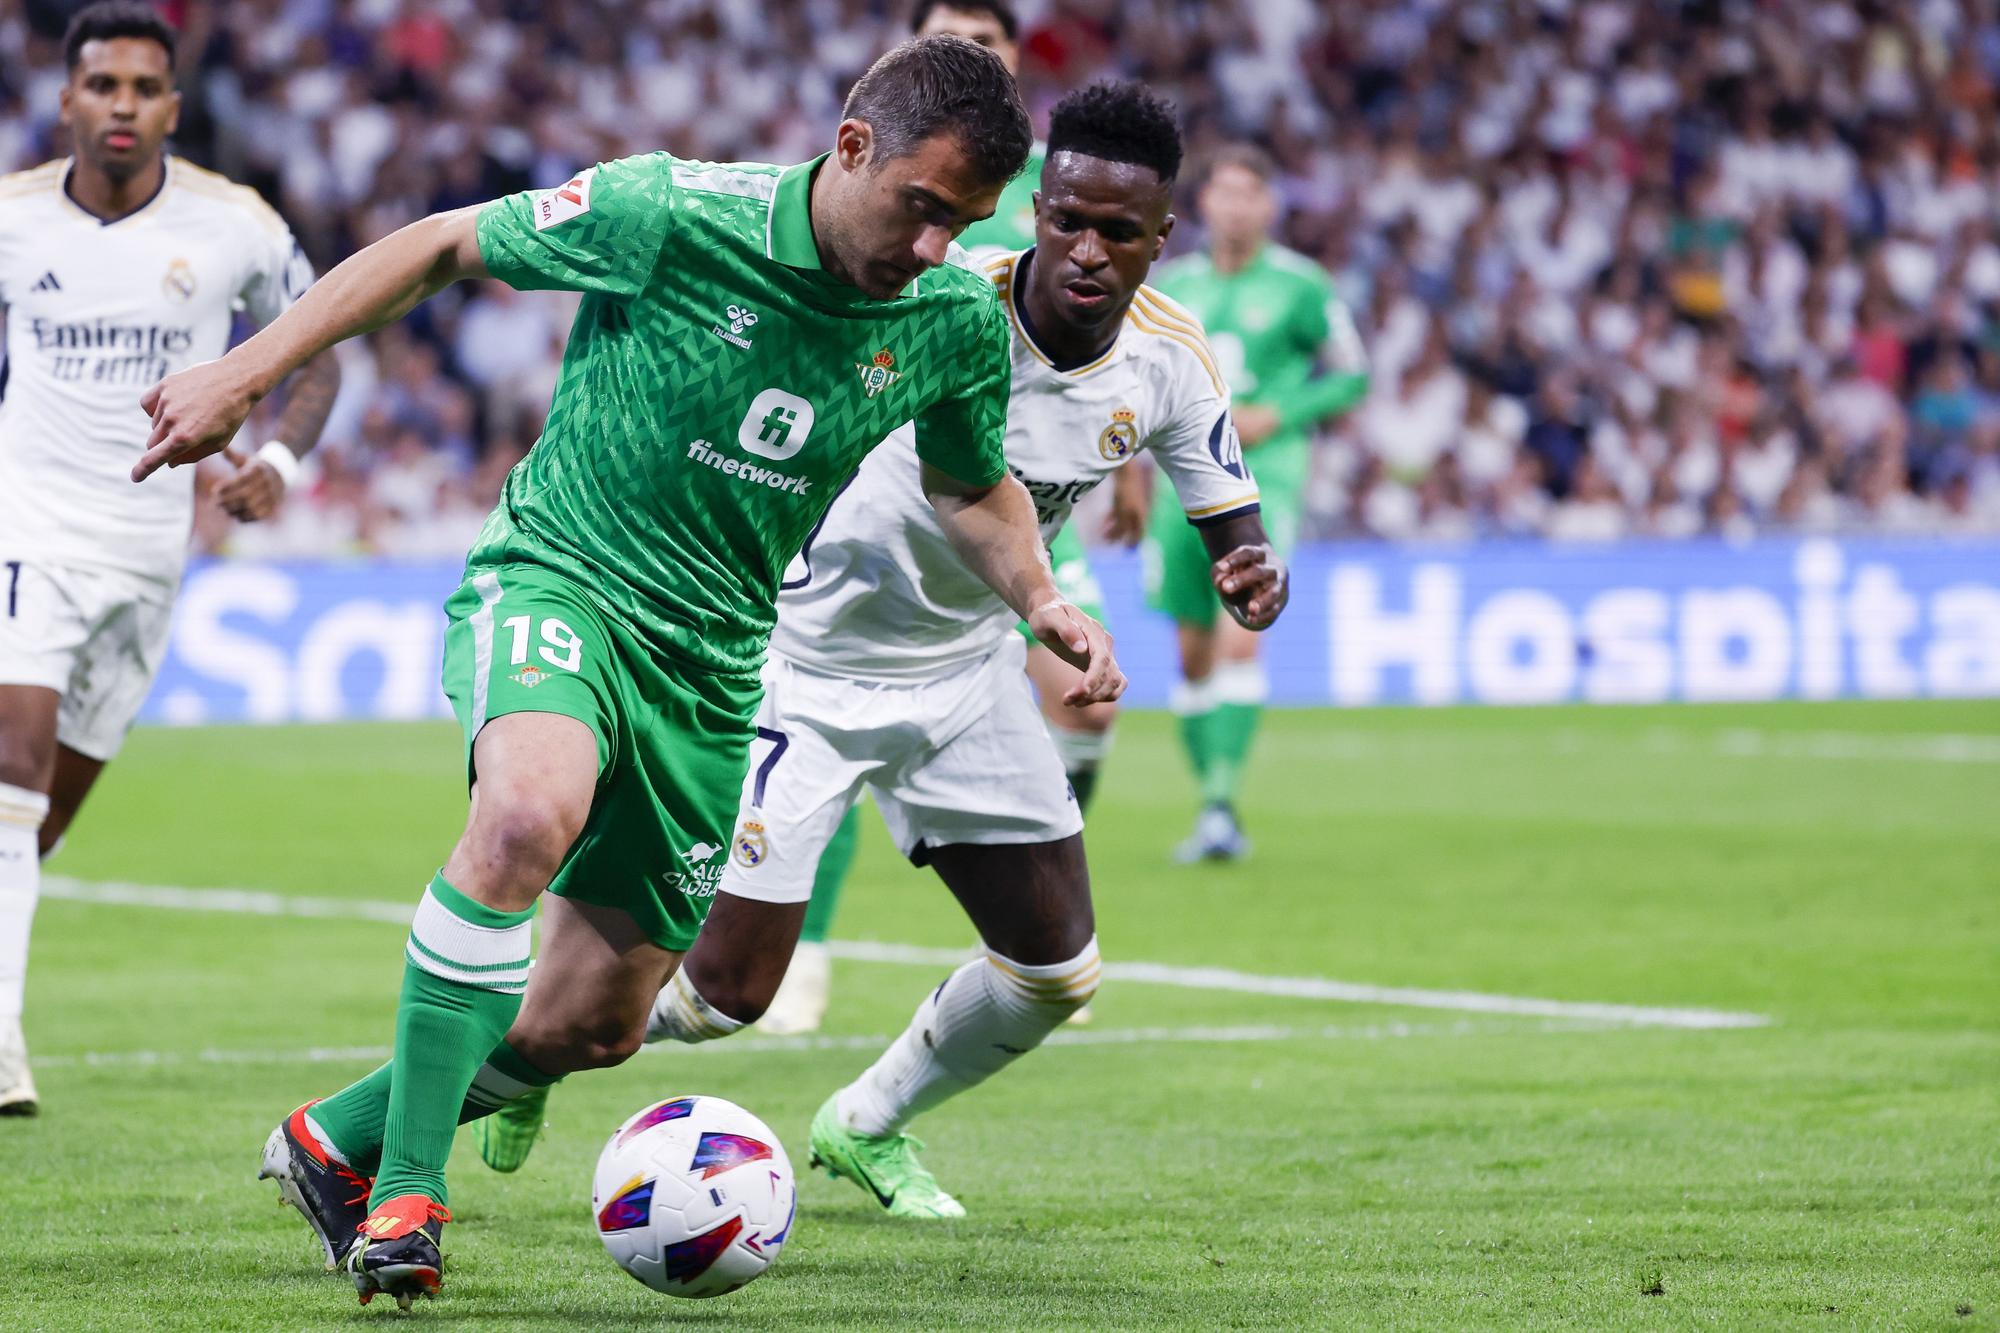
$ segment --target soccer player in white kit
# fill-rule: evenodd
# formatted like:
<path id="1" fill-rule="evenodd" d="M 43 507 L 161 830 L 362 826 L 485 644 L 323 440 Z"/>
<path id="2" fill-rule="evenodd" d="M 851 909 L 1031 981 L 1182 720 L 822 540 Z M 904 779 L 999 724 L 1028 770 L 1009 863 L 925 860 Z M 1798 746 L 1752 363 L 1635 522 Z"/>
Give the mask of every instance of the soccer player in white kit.
<path id="1" fill-rule="evenodd" d="M 1100 970 L 1078 806 L 1024 675 L 1016 618 L 957 556 L 923 495 L 912 441 L 895 437 L 864 461 L 790 571 L 780 598 L 751 765 L 716 902 L 699 938 L 655 1005 L 647 1040 L 703 1041 L 725 1036 L 762 1015 L 788 966 L 823 847 L 866 786 L 906 856 L 935 867 L 978 929 L 984 949 L 923 1000 L 909 1028 L 871 1068 L 823 1104 L 810 1130 L 813 1162 L 864 1187 L 893 1215 L 959 1217 L 965 1211 L 918 1161 L 905 1127 L 914 1116 L 994 1074 L 1039 1043 L 1094 993 Z M 1285 606 L 1288 576 L 1268 544 L 1229 412 L 1229 395 L 1197 320 L 1141 283 L 1171 229 L 1170 197 L 1182 150 L 1172 108 L 1135 84 L 1101 84 L 1067 95 L 1053 110 L 1033 248 L 992 261 L 988 270 L 1013 321 L 1013 373 L 1005 455 L 1036 501 L 1045 541 L 1067 520 L 1074 503 L 1144 451 L 1151 451 L 1213 554 L 1216 588 L 1241 624 L 1265 629 Z M 541 1097 L 492 1088 L 495 1099 L 514 1094 L 493 1121 L 481 1154 L 504 1170 L 518 1165 L 541 1122 Z M 512 1139 L 512 1153 L 488 1152 L 491 1139 Z"/>
<path id="2" fill-rule="evenodd" d="M 32 1114 L 39 1105 L 20 1029 L 29 935 L 39 884 L 39 863 L 61 839 L 103 766 L 116 752 L 162 661 L 194 505 L 191 471 L 162 486 L 135 486 L 128 475 L 151 430 L 139 396 L 165 375 L 224 353 L 239 308 L 261 324 L 275 318 L 312 280 L 310 269 L 283 220 L 252 191 L 164 153 L 180 107 L 174 84 L 175 33 L 149 4 L 114 0 L 81 10 L 66 33 L 61 118 L 73 138 L 74 157 L 0 179 L 0 304 L 6 307 L 6 379 L 0 394 L 0 1114 Z M 218 490 L 224 509 L 242 520 L 271 514 L 301 455 L 315 444 L 338 387 L 336 364 L 326 356 L 297 373 L 274 438 L 253 457 L 231 454 L 239 469 Z"/>

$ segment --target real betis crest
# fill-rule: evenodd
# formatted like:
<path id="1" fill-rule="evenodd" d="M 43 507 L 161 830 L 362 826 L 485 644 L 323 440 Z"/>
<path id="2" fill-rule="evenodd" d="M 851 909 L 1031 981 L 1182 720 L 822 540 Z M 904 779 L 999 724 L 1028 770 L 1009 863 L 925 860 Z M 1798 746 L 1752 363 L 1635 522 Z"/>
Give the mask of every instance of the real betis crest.
<path id="1" fill-rule="evenodd" d="M 895 359 L 890 351 L 884 348 L 875 355 L 871 364 L 856 363 L 856 367 L 867 394 L 871 399 L 899 379 L 901 373 L 893 369 Z"/>

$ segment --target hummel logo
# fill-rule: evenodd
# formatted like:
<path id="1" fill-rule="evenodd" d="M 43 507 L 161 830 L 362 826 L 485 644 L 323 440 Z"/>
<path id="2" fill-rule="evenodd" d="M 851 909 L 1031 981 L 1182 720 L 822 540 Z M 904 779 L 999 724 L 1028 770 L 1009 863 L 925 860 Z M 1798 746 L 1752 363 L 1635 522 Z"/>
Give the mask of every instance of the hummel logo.
<path id="1" fill-rule="evenodd" d="M 731 304 L 726 307 L 726 316 L 729 322 L 726 330 L 720 323 L 714 326 L 711 331 L 734 345 L 747 349 L 752 345 L 750 339 L 743 336 L 745 330 L 758 322 L 759 317 L 757 313 L 745 307 Z"/>
<path id="2" fill-rule="evenodd" d="M 62 286 L 53 271 L 46 271 L 38 281 L 29 289 L 33 292 L 54 291 L 62 291 Z"/>

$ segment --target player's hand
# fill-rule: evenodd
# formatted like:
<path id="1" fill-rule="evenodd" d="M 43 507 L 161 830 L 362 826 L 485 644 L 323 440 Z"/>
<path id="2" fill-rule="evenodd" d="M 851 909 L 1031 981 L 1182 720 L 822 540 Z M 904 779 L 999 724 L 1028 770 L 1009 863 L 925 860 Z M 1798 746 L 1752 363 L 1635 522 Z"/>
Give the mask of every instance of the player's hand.
<path id="1" fill-rule="evenodd" d="M 1257 446 L 1276 433 L 1279 425 L 1279 417 L 1275 410 L 1267 406 L 1250 403 L 1240 403 L 1230 410 L 1240 442 L 1246 447 Z"/>
<path id="2" fill-rule="evenodd" d="M 1264 630 L 1274 622 L 1289 600 L 1289 571 L 1269 545 L 1246 544 L 1231 551 L 1212 564 L 1212 580 L 1225 606 L 1236 621 L 1251 630 Z"/>
<path id="3" fill-rule="evenodd" d="M 1146 533 L 1152 495 L 1150 478 L 1134 465 L 1128 465 L 1115 473 L 1110 504 L 1100 533 L 1105 541 L 1127 547 L 1137 544 Z"/>
<path id="4" fill-rule="evenodd" d="M 1027 621 L 1032 634 L 1058 656 L 1084 674 L 1065 694 L 1062 701 L 1073 708 L 1117 700 L 1125 690 L 1127 681 L 1114 656 L 1111 635 L 1102 625 L 1069 602 L 1057 598 L 1031 611 Z"/>
<path id="5" fill-rule="evenodd" d="M 275 467 L 231 446 L 224 449 L 224 457 L 238 469 L 217 488 L 216 497 L 224 511 L 239 522 L 254 522 L 268 518 L 276 511 L 285 494 L 285 483 Z"/>
<path id="6" fill-rule="evenodd" d="M 186 466 L 221 451 L 233 438 L 255 404 L 255 395 L 241 383 L 226 357 L 187 368 L 152 386 L 140 401 L 153 423 L 144 454 L 132 471 L 132 480 L 139 483 L 162 467 Z"/>

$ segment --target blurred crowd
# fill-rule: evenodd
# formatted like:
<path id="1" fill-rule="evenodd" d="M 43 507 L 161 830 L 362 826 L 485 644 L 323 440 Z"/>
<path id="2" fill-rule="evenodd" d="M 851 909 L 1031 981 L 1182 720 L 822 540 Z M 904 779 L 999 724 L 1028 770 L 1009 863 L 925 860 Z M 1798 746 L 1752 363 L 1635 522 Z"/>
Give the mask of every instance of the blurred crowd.
<path id="1" fill-rule="evenodd" d="M 1364 404 L 1323 431 L 1311 485 L 1312 534 L 1431 540 L 1537 533 L 1565 541 L 1763 532 L 2000 533 L 2000 0 L 1023 0 L 1023 85 L 1038 122 L 1060 93 L 1102 73 L 1142 77 L 1179 100 L 1193 156 L 1234 137 L 1260 141 L 1281 164 L 1282 238 L 1331 270 L 1369 345 L 1374 383 Z M 848 83 L 907 28 L 904 0 L 232 0 L 164 5 L 185 28 L 182 151 L 266 192 L 320 267 L 424 214 L 563 179 L 581 164 L 661 147 L 696 158 L 797 161 L 822 150 Z M 345 349 L 343 396 L 312 469 L 279 522 L 211 538 L 257 554 L 458 554 L 535 432 L 556 373 L 570 302 L 485 284 L 436 299 L 403 324 Z M 61 57 L 32 3 L 0 11 L 0 167 L 25 166 L 63 150 L 54 118 Z M 1170 254 L 1201 244 L 1199 221 L 1186 201 Z"/>

